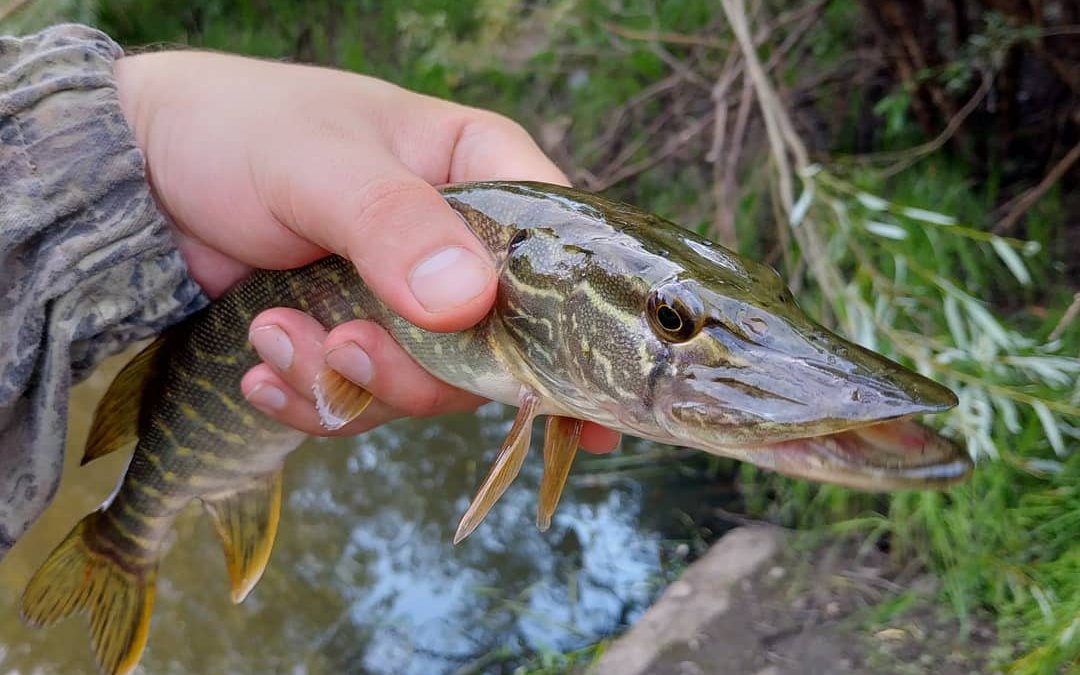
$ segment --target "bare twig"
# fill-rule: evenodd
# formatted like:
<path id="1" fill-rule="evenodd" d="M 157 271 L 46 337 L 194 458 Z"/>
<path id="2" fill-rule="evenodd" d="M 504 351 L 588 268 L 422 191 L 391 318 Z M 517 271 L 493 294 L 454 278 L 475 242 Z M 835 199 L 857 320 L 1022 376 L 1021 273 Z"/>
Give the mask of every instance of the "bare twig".
<path id="1" fill-rule="evenodd" d="M 764 66 L 766 72 L 771 72 L 788 53 L 792 48 L 796 46 L 808 30 L 814 26 L 817 21 L 817 15 L 813 13 L 800 12 L 795 15 L 803 17 L 798 25 L 788 33 L 784 40 L 773 52 L 770 57 L 766 62 Z M 814 4 L 809 7 L 813 8 Z"/>
<path id="2" fill-rule="evenodd" d="M 827 5 L 830 0 L 817 0 L 813 2 L 804 4 L 796 9 L 781 13 L 771 22 L 760 29 L 755 36 L 755 42 L 759 45 L 772 36 L 782 27 L 787 24 L 804 20 L 809 17 L 814 17 Z"/>
<path id="3" fill-rule="evenodd" d="M 696 89 L 708 89 L 714 102 L 714 144 L 709 156 L 710 161 L 726 155 L 722 151 L 726 144 L 723 133 L 728 121 L 727 106 L 741 105 L 739 144 L 747 126 L 749 110 L 745 95 L 738 98 L 726 95 L 732 84 L 744 74 L 745 64 L 738 50 L 732 50 L 724 65 L 724 72 L 719 79 L 728 84 L 718 89 L 720 82 L 712 85 L 698 73 L 692 65 L 676 58 L 664 48 L 663 44 L 682 44 L 698 47 L 719 46 L 720 42 L 700 46 L 696 37 L 682 34 L 634 30 L 610 23 L 604 25 L 615 37 L 653 41 L 652 50 L 672 71 L 671 75 L 619 106 L 612 114 L 604 132 L 589 144 L 580 154 L 587 156 L 598 148 L 610 146 L 612 140 L 624 132 L 627 115 L 645 102 L 662 93 L 670 93 L 676 103 L 697 97 L 696 93 L 687 91 L 679 85 L 684 82 Z M 783 13 L 755 32 L 754 45 L 758 47 L 776 39 L 777 32 L 789 23 L 799 23 L 794 29 L 788 31 L 783 42 L 772 49 L 765 70 L 770 72 L 781 64 L 783 59 L 812 25 L 818 12 L 827 4 L 828 0 L 816 0 L 795 10 Z M 658 137 L 655 130 L 646 130 L 642 137 L 625 148 L 599 172 L 578 171 L 577 176 L 593 190 L 608 187 L 656 164 L 652 159 L 629 167 L 624 164 L 646 144 Z M 727 162 L 727 172 L 717 172 L 717 177 L 728 176 L 722 183 L 731 187 L 724 191 L 730 196 L 737 179 L 729 173 L 738 167 L 734 162 Z M 668 156 L 681 145 L 666 143 L 658 152 Z M 670 127 L 671 115 L 663 123 Z M 730 243 L 734 238 L 729 236 L 724 243 Z M 736 160 L 740 153 L 736 151 L 733 156 Z M 725 203 L 734 201 L 724 198 Z"/>
<path id="4" fill-rule="evenodd" d="M 717 49 L 728 49 L 732 46 L 730 41 L 723 41 L 706 37 L 672 32 L 641 30 L 630 29 L 613 23 L 603 23 L 605 29 L 627 39 L 672 44 L 681 45 L 700 46 Z"/>
<path id="5" fill-rule="evenodd" d="M 607 165 L 597 178 L 600 183 L 606 183 L 612 176 L 616 174 L 633 158 L 635 154 L 657 135 L 666 126 L 671 123 L 675 113 L 669 108 L 652 119 L 647 127 L 639 133 L 633 141 L 623 146 L 619 152 Z"/>
<path id="6" fill-rule="evenodd" d="M 873 156 L 867 159 L 878 160 L 893 158 L 900 158 L 895 164 L 882 170 L 882 177 L 892 176 L 908 168 L 918 160 L 942 148 L 955 134 L 970 115 L 978 106 L 989 92 L 993 79 L 989 73 L 983 72 L 980 86 L 967 102 L 955 115 L 951 117 L 944 130 L 936 137 L 930 141 L 910 149 L 896 153 L 884 153 Z"/>
<path id="7" fill-rule="evenodd" d="M 1038 37 L 1047 37 L 1069 35 L 1075 35 L 1080 34 L 1080 25 L 1066 25 L 1062 26 L 1052 27 L 1043 29 L 1038 32 Z"/>
<path id="8" fill-rule="evenodd" d="M 698 46 L 716 49 L 730 49 L 733 45 L 730 40 L 721 40 L 705 36 L 666 31 L 640 30 L 629 28 L 606 21 L 603 25 L 605 29 L 626 39 L 689 46 Z M 780 14 L 774 21 L 760 29 L 755 36 L 755 41 L 760 44 L 777 30 L 788 23 L 796 21 L 809 14 L 814 14 L 830 0 L 817 0 L 796 9 Z"/>
<path id="9" fill-rule="evenodd" d="M 740 98 L 739 106 L 736 116 L 736 121 L 732 134 L 738 143 L 726 158 L 725 179 L 731 181 L 732 185 L 724 189 L 728 197 L 733 197 L 735 192 L 733 183 L 737 177 L 736 170 L 741 150 L 746 137 L 746 131 L 749 121 L 750 113 L 753 101 L 753 89 L 752 84 L 749 80 L 744 78 Z"/>
<path id="10" fill-rule="evenodd" d="M 10 15 L 22 8 L 25 5 L 33 0 L 11 0 L 0 8 L 0 21 L 4 20 Z"/>
<path id="11" fill-rule="evenodd" d="M 753 88 L 749 79 L 743 78 L 739 106 L 731 136 L 733 143 L 731 148 L 723 159 L 722 172 L 716 180 L 718 189 L 715 199 L 715 214 L 714 221 L 721 237 L 721 244 L 734 248 L 737 244 L 735 217 L 737 204 L 738 178 L 738 164 L 747 136 L 746 132 L 753 100 Z M 725 236 L 730 239 L 730 243 L 723 241 Z"/>
<path id="12" fill-rule="evenodd" d="M 1061 80 L 1076 94 L 1080 94 L 1080 77 L 1077 73 L 1076 63 L 1058 57 L 1042 46 L 1038 44 L 1032 44 L 1031 46 L 1034 53 L 1048 64 L 1056 73 Z"/>
<path id="13" fill-rule="evenodd" d="M 1048 337 L 1048 342 L 1053 342 L 1059 338 L 1080 313 L 1080 292 L 1077 292 L 1074 296 L 1073 300 L 1062 316 L 1060 320 Z"/>
<path id="14" fill-rule="evenodd" d="M 765 124 L 776 175 L 774 204 L 783 216 L 783 221 L 790 223 L 795 200 L 795 177 L 806 175 L 810 167 L 807 149 L 795 131 L 790 118 L 780 101 L 766 74 L 752 42 L 742 0 L 720 0 L 746 61 L 747 72 L 752 81 Z M 834 302 L 841 297 L 844 285 L 836 269 L 829 264 L 824 242 L 811 214 L 807 214 L 799 225 L 790 229 L 799 243 L 800 248 L 825 296 Z"/>
<path id="15" fill-rule="evenodd" d="M 679 84 L 680 78 L 676 75 L 671 75 L 650 85 L 618 107 L 609 118 L 606 131 L 588 144 L 582 149 L 579 156 L 588 157 L 598 148 L 607 147 L 620 129 L 623 118 L 631 111 L 653 98 L 671 90 Z"/>
<path id="16" fill-rule="evenodd" d="M 873 588 L 886 591 L 890 593 L 897 593 L 906 589 L 896 582 L 882 577 L 873 572 L 869 572 L 856 570 L 848 571 L 844 570 L 835 575 L 841 578 L 853 582 L 859 582 Z"/>
<path id="17" fill-rule="evenodd" d="M 715 117 L 714 136 L 713 143 L 705 157 L 706 161 L 713 163 L 718 162 L 722 154 L 725 141 L 727 110 L 728 106 L 727 95 L 728 91 L 741 72 L 741 65 L 738 60 L 738 51 L 733 51 L 728 54 L 712 92 L 711 97 L 714 103 L 716 113 Z"/>
<path id="18" fill-rule="evenodd" d="M 712 122 L 713 114 L 709 113 L 698 119 L 670 138 L 662 147 L 645 159 L 623 168 L 610 177 L 597 179 L 597 183 L 588 187 L 594 191 L 601 192 L 660 163 L 672 155 L 705 130 Z"/>
<path id="19" fill-rule="evenodd" d="M 1038 185 L 1024 193 L 1022 197 L 1017 200 L 1015 205 L 1006 216 L 999 221 L 991 230 L 996 234 L 1004 234 L 1010 232 L 1025 212 L 1039 200 L 1080 158 L 1080 141 L 1044 176 Z"/>
<path id="20" fill-rule="evenodd" d="M 712 510 L 713 514 L 719 518 L 736 524 L 742 526 L 757 526 L 768 525 L 774 527 L 780 527 L 783 529 L 788 529 L 774 523 L 765 518 L 756 518 L 733 512 L 721 507 L 714 507 Z"/>
<path id="21" fill-rule="evenodd" d="M 778 181 L 771 181 L 769 185 L 770 205 L 778 236 L 778 248 L 783 264 L 783 269 L 791 291 L 797 296 L 801 293 L 804 281 L 803 274 L 805 269 L 801 264 L 805 257 L 800 257 L 797 263 L 794 259 L 791 243 L 790 212 L 785 210 L 779 195 Z M 769 259 L 769 265 L 774 264 L 773 259 Z"/>
<path id="22" fill-rule="evenodd" d="M 712 96 L 715 104 L 714 139 L 713 144 L 705 159 L 714 165 L 713 196 L 715 207 L 714 230 L 718 240 L 722 245 L 733 249 L 737 247 L 737 240 L 733 213 L 723 208 L 725 197 L 723 192 L 726 176 L 723 172 L 729 167 L 728 162 L 722 162 L 727 134 L 727 114 L 728 110 L 727 95 L 729 89 L 736 79 L 736 69 L 738 52 L 733 50 L 729 54 L 722 72 L 713 91 Z M 739 137 L 733 137 L 738 143 Z"/>
<path id="23" fill-rule="evenodd" d="M 747 64 L 749 75 L 754 85 L 765 124 L 774 160 L 777 164 L 779 195 L 785 212 L 789 212 L 794 202 L 794 189 L 790 167 L 789 152 L 791 148 L 786 147 L 786 139 L 782 129 L 782 121 L 783 113 L 778 111 L 779 106 L 774 92 L 766 76 L 756 52 L 756 47 L 750 38 L 745 11 L 742 0 L 722 0 L 723 7 Z"/>
<path id="24" fill-rule="evenodd" d="M 658 43 L 654 43 L 651 47 L 652 51 L 666 64 L 676 73 L 686 81 L 706 91 L 711 91 L 712 86 L 710 82 L 681 60 L 676 58 L 666 49 Z"/>

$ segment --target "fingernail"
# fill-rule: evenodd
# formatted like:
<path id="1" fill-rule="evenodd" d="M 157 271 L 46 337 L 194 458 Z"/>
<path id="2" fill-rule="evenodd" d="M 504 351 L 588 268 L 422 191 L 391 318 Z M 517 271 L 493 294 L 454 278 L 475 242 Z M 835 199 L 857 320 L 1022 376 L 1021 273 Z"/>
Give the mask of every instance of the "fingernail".
<path id="1" fill-rule="evenodd" d="M 250 341 L 263 360 L 279 371 L 286 371 L 291 365 L 294 354 L 294 348 L 287 334 L 278 325 L 268 325 L 252 330 L 249 334 Z"/>
<path id="2" fill-rule="evenodd" d="M 287 403 L 287 396 L 282 390 L 272 385 L 259 383 L 246 395 L 246 399 L 253 405 L 264 410 L 277 411 L 283 409 Z"/>
<path id="3" fill-rule="evenodd" d="M 466 303 L 480 294 L 487 286 L 493 271 L 490 261 L 482 259 L 468 249 L 456 246 L 443 249 L 431 255 L 416 266 L 409 277 L 409 286 L 415 298 L 428 312 L 441 312 Z"/>
<path id="4" fill-rule="evenodd" d="M 347 379 L 358 385 L 365 386 L 373 379 L 373 367 L 370 357 L 359 345 L 350 341 L 332 348 L 325 356 L 325 360 L 328 365 Z"/>

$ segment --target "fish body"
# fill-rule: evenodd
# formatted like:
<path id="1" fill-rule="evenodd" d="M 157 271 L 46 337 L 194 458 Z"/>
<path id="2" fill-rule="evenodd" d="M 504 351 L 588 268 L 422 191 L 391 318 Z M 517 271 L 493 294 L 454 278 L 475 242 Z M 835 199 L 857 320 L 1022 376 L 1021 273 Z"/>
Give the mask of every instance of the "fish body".
<path id="1" fill-rule="evenodd" d="M 957 402 L 951 391 L 826 330 L 803 314 L 777 274 L 650 213 L 569 188 L 533 183 L 476 183 L 443 187 L 443 196 L 490 251 L 500 277 L 494 310 L 473 329 L 434 334 L 407 323 L 377 299 L 345 258 L 333 257 L 290 271 L 261 271 L 148 347 L 118 375 L 97 410 L 85 462 L 136 442 L 132 460 L 116 492 L 103 507 L 80 522 L 31 580 L 23 599 L 23 618 L 35 625 L 49 624 L 75 611 L 90 611 L 92 644 L 101 671 L 110 675 L 134 670 L 146 641 L 160 547 L 177 514 L 195 498 L 205 503 L 224 546 L 235 602 L 243 599 L 260 577 L 269 557 L 280 512 L 282 463 L 304 436 L 256 412 L 239 394 L 242 375 L 260 360 L 246 338 L 251 320 L 266 308 L 284 306 L 306 311 L 328 327 L 363 317 L 384 326 L 413 358 L 436 377 L 478 395 L 519 407 L 519 416 L 460 526 L 456 541 L 472 531 L 517 474 L 530 443 L 533 418 L 547 416 L 538 525 L 547 527 L 573 460 L 583 419 L 644 438 L 738 458 L 793 475 L 875 490 L 941 486 L 965 477 L 971 468 L 965 453 L 907 417 L 949 409 Z M 346 425 L 371 401 L 371 395 L 325 368 L 317 377 L 314 398 L 328 428 Z"/>

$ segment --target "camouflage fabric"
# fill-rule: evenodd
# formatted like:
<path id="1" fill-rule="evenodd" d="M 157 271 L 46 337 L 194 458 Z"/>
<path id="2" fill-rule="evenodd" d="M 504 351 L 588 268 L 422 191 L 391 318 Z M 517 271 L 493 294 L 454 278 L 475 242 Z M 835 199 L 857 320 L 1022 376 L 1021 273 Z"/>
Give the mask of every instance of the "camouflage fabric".
<path id="1" fill-rule="evenodd" d="M 102 360 L 132 342 L 153 334 L 203 306 L 207 300 L 190 277 L 146 182 L 143 159 L 119 106 L 111 65 L 123 51 L 104 34 L 83 26 L 63 25 L 24 38 L 0 37 L 0 246 L 0 558 L 48 506 L 58 486 L 62 471 L 70 387 Z"/>

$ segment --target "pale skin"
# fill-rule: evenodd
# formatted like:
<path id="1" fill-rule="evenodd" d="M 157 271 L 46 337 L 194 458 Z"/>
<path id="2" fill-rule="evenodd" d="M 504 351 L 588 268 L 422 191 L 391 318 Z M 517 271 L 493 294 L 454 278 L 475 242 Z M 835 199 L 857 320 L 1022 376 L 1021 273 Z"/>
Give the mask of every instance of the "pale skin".
<path id="1" fill-rule="evenodd" d="M 149 179 L 160 206 L 174 224 L 180 248 L 194 278 L 212 296 L 219 295 L 256 267 L 278 269 L 297 267 L 332 253 L 351 259 L 372 289 L 398 314 L 429 331 L 454 331 L 472 326 L 489 311 L 496 294 L 496 276 L 489 255 L 431 186 L 445 183 L 481 180 L 536 180 L 567 185 L 567 179 L 517 123 L 496 114 L 412 93 L 385 82 L 344 72 L 199 52 L 164 52 L 121 58 L 115 68 L 122 108 L 146 157 Z M 328 332 L 310 316 L 280 307 L 258 315 L 249 336 L 264 362 L 247 373 L 241 385 L 244 396 L 264 413 L 312 435 L 353 435 L 402 416 L 427 416 L 474 409 L 485 400 L 436 380 L 411 359 L 383 329 L 368 321 L 351 321 Z M 373 393 L 376 400 L 360 417 L 334 433 L 322 428 L 312 402 L 311 383 L 324 361 Z M 580 440 L 584 450 L 608 452 L 618 445 L 618 433 L 587 423 Z"/>

